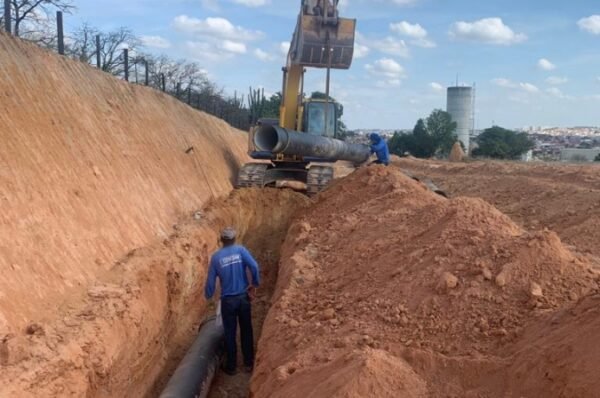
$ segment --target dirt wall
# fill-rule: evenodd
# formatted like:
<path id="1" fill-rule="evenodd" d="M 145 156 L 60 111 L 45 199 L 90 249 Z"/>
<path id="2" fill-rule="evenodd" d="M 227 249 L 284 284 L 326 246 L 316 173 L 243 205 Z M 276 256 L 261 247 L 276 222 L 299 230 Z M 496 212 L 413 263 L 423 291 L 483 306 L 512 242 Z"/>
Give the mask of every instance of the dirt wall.
<path id="1" fill-rule="evenodd" d="M 245 159 L 246 144 L 244 133 L 237 131 L 219 119 L 203 114 L 168 96 L 151 89 L 121 81 L 91 67 L 48 52 L 30 44 L 0 34 L 0 281 L 0 337 L 10 333 L 21 333 L 28 324 L 51 319 L 59 303 L 67 295 L 84 288 L 131 250 L 167 237 L 178 217 L 202 207 L 209 199 L 229 194 L 237 168 Z"/>

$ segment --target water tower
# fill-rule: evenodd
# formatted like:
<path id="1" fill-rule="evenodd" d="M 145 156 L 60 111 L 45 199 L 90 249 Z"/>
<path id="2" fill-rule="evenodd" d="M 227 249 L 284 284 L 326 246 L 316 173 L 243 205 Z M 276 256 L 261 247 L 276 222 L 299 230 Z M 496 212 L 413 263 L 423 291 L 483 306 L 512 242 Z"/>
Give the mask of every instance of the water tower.
<path id="1" fill-rule="evenodd" d="M 459 139 L 463 144 L 468 154 L 469 153 L 470 137 L 474 127 L 474 108 L 475 88 L 470 86 L 456 86 L 447 88 L 447 111 L 451 116 L 453 120 L 457 123 L 457 128 L 456 133 Z"/>

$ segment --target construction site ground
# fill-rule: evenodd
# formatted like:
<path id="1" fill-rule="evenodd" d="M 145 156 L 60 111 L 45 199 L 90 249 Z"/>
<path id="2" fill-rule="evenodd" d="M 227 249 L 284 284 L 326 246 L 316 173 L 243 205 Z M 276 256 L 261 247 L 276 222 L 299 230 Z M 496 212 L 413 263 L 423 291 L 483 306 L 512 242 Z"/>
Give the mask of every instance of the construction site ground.
<path id="1" fill-rule="evenodd" d="M 232 190 L 232 178 L 245 160 L 245 134 L 210 116 L 194 110 L 161 93 L 122 82 L 82 64 L 51 55 L 34 46 L 0 35 L 0 140 L 0 271 L 0 397 L 157 397 L 195 337 L 199 323 L 215 309 L 202 295 L 209 257 L 217 247 L 220 229 L 232 224 L 260 263 L 264 281 L 253 307 L 258 351 L 254 374 L 217 375 L 210 397 L 596 397 L 600 388 L 600 346 L 596 343 L 600 328 L 600 167 L 588 166 L 486 162 L 451 163 L 397 158 L 390 167 L 370 166 L 354 171 L 340 164 L 334 185 L 313 199 L 289 189 Z M 450 198 L 442 198 L 401 171 L 432 179 Z"/>

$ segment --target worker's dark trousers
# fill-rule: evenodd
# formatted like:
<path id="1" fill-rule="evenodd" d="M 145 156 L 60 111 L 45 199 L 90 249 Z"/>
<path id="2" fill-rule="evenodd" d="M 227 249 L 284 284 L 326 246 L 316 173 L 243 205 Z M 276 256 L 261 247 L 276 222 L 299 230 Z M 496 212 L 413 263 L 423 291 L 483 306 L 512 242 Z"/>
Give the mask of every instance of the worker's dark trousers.
<path id="1" fill-rule="evenodd" d="M 228 371 L 232 371 L 236 369 L 237 350 L 236 345 L 237 324 L 239 319 L 241 338 L 241 344 L 244 361 L 245 366 L 253 366 L 254 361 L 253 332 L 251 318 L 251 306 L 249 298 L 247 294 L 237 296 L 223 297 L 221 303 L 221 311 L 223 320 L 225 343 L 227 358 L 225 367 Z"/>

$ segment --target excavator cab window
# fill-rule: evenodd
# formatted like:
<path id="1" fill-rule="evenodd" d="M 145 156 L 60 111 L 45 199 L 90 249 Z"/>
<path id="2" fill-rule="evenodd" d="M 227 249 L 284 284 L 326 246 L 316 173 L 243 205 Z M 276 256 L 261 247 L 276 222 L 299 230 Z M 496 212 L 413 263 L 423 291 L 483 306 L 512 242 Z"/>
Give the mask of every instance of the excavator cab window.
<path id="1" fill-rule="evenodd" d="M 309 102 L 305 104 L 305 109 L 304 114 L 306 118 L 304 125 L 305 127 L 305 132 L 313 135 L 330 137 L 331 138 L 335 137 L 337 118 L 337 108 L 335 103 L 331 102 L 327 103 L 323 102 Z M 325 120 L 327 116 L 327 129 Z"/>

